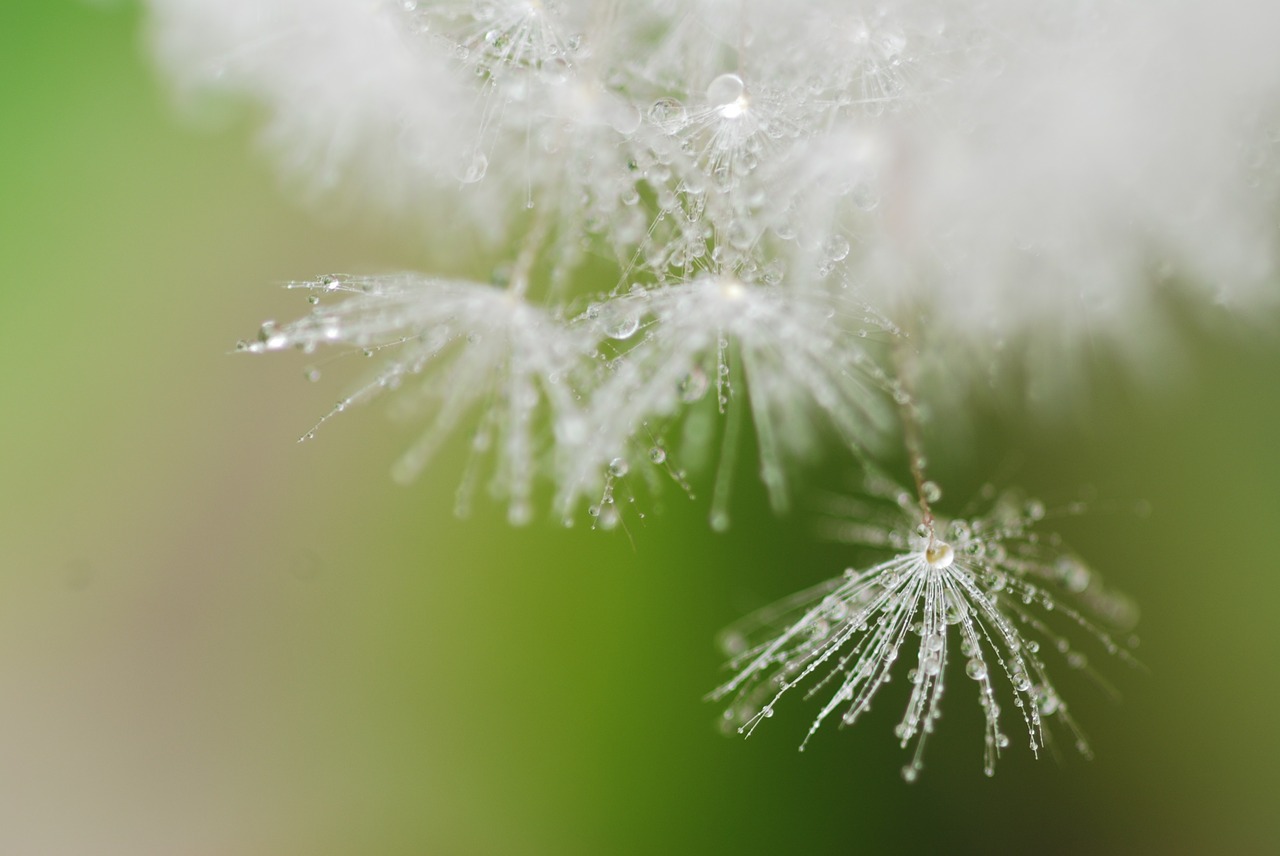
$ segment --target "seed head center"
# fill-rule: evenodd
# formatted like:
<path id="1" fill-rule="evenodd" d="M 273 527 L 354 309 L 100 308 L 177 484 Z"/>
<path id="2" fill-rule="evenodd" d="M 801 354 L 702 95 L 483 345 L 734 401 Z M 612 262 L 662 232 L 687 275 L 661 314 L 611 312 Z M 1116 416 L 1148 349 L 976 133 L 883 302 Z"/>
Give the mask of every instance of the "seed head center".
<path id="1" fill-rule="evenodd" d="M 949 567 L 954 562 L 954 551 L 950 545 L 942 541 L 934 541 L 926 548 L 925 555 L 926 562 L 933 568 L 942 569 Z"/>

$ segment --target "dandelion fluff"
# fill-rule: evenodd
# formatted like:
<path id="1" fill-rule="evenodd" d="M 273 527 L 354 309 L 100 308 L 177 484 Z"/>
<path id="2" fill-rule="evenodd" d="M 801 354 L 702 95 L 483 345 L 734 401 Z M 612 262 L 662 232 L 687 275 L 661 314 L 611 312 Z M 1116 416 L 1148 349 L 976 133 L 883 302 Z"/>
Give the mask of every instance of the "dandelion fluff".
<path id="1" fill-rule="evenodd" d="M 1103 589 L 1095 574 L 1056 541 L 1032 531 L 1045 509 L 1011 493 L 999 499 L 990 515 L 942 523 L 899 520 L 910 529 L 878 529 L 863 522 L 854 524 L 857 538 L 893 546 L 893 557 L 818 586 L 746 618 L 725 634 L 735 676 L 714 692 L 712 698 L 732 700 L 725 722 L 750 735 L 789 692 L 824 700 L 801 745 L 802 750 L 825 722 L 834 717 L 843 725 L 855 724 L 894 675 L 905 670 L 910 690 L 906 708 L 893 733 L 911 754 L 902 776 L 912 782 L 923 767 L 924 748 L 941 715 L 944 691 L 959 668 L 974 683 L 984 719 L 982 767 L 988 776 L 1011 739 L 1006 721 L 1014 721 L 1034 754 L 1051 745 L 1054 724 L 1066 733 L 1079 753 L 1089 756 L 1089 745 L 1050 673 L 1061 668 L 1085 671 L 1107 690 L 1110 685 L 1089 669 L 1087 656 L 1068 634 L 1076 630 L 1109 655 L 1133 662 L 1113 633 L 1130 629 L 1137 616 L 1129 600 Z M 1011 700 L 1013 713 L 1002 709 Z"/>

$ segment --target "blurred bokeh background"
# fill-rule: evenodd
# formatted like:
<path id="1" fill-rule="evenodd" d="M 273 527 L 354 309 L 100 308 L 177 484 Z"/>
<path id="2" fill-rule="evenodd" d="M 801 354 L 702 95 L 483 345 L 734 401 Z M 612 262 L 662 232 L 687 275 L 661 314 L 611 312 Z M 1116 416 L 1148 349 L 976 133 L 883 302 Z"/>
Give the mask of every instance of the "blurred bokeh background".
<path id="1" fill-rule="evenodd" d="M 1099 664 L 1125 696 L 1119 705 L 1073 674 L 1061 682 L 1099 757 L 1032 760 L 1015 744 L 991 781 L 981 775 L 980 711 L 963 686 L 953 686 L 920 783 L 901 782 L 903 755 L 890 734 L 902 701 L 889 695 L 859 728 L 822 733 L 806 754 L 795 751 L 813 709 L 791 703 L 749 741 L 722 736 L 704 693 L 723 678 L 713 636 L 740 613 L 840 572 L 848 551 L 815 542 L 803 511 L 774 520 L 745 462 L 729 534 L 710 533 L 702 506 L 669 492 L 663 510 L 623 534 L 505 525 L 503 507 L 482 503 L 467 520 L 452 516 L 456 453 L 408 490 L 392 485 L 387 469 L 412 429 L 390 423 L 377 404 L 330 424 L 314 444 L 293 442 L 344 390 L 340 363 L 317 384 L 304 381 L 304 357 L 252 358 L 230 353 L 265 318 L 292 318 L 306 306 L 279 283 L 326 272 L 423 266 L 410 237 L 359 219 L 296 206 L 255 150 L 248 122 L 200 123 L 181 118 L 145 58 L 140 10 L 129 3 L 98 7 L 62 0 L 3 0 L 0 28 L 0 853 L 272 856 L 290 854 L 837 852 L 1280 853 L 1280 519 L 1280 363 L 1276 319 L 1210 319 L 1207 309 L 1182 313 L 1185 365 L 1163 390 L 1146 390 L 1100 370 L 1092 406 L 1069 426 L 991 407 L 971 439 L 935 462 L 938 479 L 962 496 L 1017 451 L 1016 481 L 1053 501 L 1089 484 L 1116 506 L 1070 522 L 1070 541 L 1142 606 L 1140 670 Z M 1125 510 L 1145 498 L 1153 508 L 1146 520 Z"/>

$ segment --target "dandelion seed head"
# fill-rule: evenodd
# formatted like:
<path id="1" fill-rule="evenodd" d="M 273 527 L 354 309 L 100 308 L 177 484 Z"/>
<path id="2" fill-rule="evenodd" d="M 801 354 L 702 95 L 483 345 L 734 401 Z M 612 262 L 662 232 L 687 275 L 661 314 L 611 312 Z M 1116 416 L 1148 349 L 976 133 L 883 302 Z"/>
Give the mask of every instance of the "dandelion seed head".
<path id="1" fill-rule="evenodd" d="M 975 685 L 983 717 L 983 768 L 990 774 L 1009 740 L 1005 719 L 1019 720 L 1033 754 L 1052 745 L 1054 724 L 1066 730 L 1081 753 L 1088 754 L 1088 745 L 1050 676 L 1055 664 L 1074 670 L 1088 670 L 1088 659 L 1067 634 L 1080 631 L 1109 654 L 1133 661 L 1112 638 L 1114 615 L 1097 607 L 1111 599 L 1091 572 L 1081 576 L 1070 569 L 1084 565 L 1032 529 L 1045 513 L 1012 493 L 1001 496 L 985 516 L 947 521 L 941 527 L 955 543 L 937 539 L 933 524 L 902 516 L 897 500 L 878 502 L 882 524 L 912 531 L 908 543 L 884 561 L 818 586 L 746 617 L 722 637 L 735 640 L 729 665 L 736 675 L 712 695 L 730 701 L 730 719 L 749 735 L 792 689 L 809 699 L 826 698 L 805 737 L 802 749 L 831 715 L 850 726 L 861 717 L 904 659 L 909 688 L 906 708 L 893 733 L 912 754 L 903 776 L 913 781 L 923 767 L 924 746 L 941 716 L 948 661 L 962 659 L 964 675 Z M 879 546 L 894 540 L 883 534 L 870 539 Z M 1092 601 L 1078 597 L 1092 586 L 1096 596 Z M 1013 717 L 1002 716 L 1004 706 L 1012 702 Z"/>

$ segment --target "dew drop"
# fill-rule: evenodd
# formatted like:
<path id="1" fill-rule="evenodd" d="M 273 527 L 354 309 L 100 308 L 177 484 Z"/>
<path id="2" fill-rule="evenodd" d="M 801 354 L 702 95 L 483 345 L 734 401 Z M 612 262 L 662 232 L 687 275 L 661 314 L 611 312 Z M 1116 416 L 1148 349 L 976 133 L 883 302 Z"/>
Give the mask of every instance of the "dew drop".
<path id="1" fill-rule="evenodd" d="M 850 249 L 849 241 L 841 235 L 833 235 L 825 243 L 823 249 L 824 256 L 831 262 L 837 262 L 843 260 L 849 255 Z"/>
<path id="2" fill-rule="evenodd" d="M 638 316 L 625 316 L 616 319 L 611 323 L 604 327 L 604 332 L 611 338 L 620 340 L 624 340 L 629 338 L 636 333 L 640 325 L 640 320 Z"/>
<path id="3" fill-rule="evenodd" d="M 922 493 L 925 500 L 930 503 L 937 503 L 942 497 L 942 491 L 939 485 L 932 481 L 925 481 L 922 486 Z"/>
<path id="4" fill-rule="evenodd" d="M 1091 575 L 1089 569 L 1072 556 L 1062 556 L 1055 562 L 1055 571 L 1058 578 L 1066 589 L 1073 593 L 1079 593 L 1084 591 L 1089 587 Z"/>
<path id="5" fill-rule="evenodd" d="M 666 453 L 664 449 L 658 446 L 654 446 L 649 451 L 649 459 L 655 464 L 661 464 L 665 462 L 666 458 Z"/>
<path id="6" fill-rule="evenodd" d="M 1039 710 L 1042 715 L 1052 715 L 1060 709 L 1061 703 L 1057 695 L 1050 688 L 1044 688 L 1039 691 L 1037 702 L 1038 702 Z"/>
<path id="7" fill-rule="evenodd" d="M 463 161 L 456 177 L 464 184 L 476 183 L 483 179 L 487 171 L 488 165 L 488 158 L 484 153 L 477 151 Z"/>
<path id="8" fill-rule="evenodd" d="M 708 379 L 704 371 L 700 368 L 695 367 L 684 377 L 679 386 L 679 393 L 681 401 L 685 403 L 692 403 L 698 401 L 706 394 L 709 384 Z"/>
<path id="9" fill-rule="evenodd" d="M 859 209 L 865 212 L 872 212 L 879 204 L 879 197 L 874 188 L 868 183 L 864 182 L 860 182 L 854 186 L 851 192 L 851 198 L 854 205 Z"/>
<path id="10" fill-rule="evenodd" d="M 954 550 L 947 542 L 937 541 L 929 546 L 925 552 L 925 560 L 932 567 L 938 569 L 944 569 L 952 565 L 954 558 Z"/>
<path id="11" fill-rule="evenodd" d="M 967 675 L 974 680 L 980 680 L 986 677 L 988 672 L 987 667 L 984 661 L 976 656 L 967 661 L 965 669 Z"/>
<path id="12" fill-rule="evenodd" d="M 687 113 L 682 103 L 675 98 L 660 98 L 650 105 L 647 114 L 650 121 L 668 134 L 674 134 L 685 126 L 687 119 Z"/>
<path id="13" fill-rule="evenodd" d="M 263 322 L 259 329 L 257 339 L 263 349 L 270 350 L 277 350 L 284 347 L 287 343 L 287 337 L 279 331 L 274 321 L 269 320 Z"/>
<path id="14" fill-rule="evenodd" d="M 727 73 L 717 77 L 709 84 L 706 92 L 707 100 L 719 113 L 721 117 L 728 119 L 735 119 L 741 116 L 747 109 L 747 100 L 745 96 L 745 85 L 741 77 L 733 73 Z"/>
<path id="15" fill-rule="evenodd" d="M 610 476 L 617 478 L 625 476 L 629 471 L 629 466 L 626 460 L 620 456 L 611 460 L 608 466 L 608 471 Z"/>

